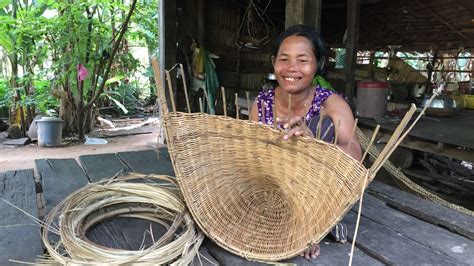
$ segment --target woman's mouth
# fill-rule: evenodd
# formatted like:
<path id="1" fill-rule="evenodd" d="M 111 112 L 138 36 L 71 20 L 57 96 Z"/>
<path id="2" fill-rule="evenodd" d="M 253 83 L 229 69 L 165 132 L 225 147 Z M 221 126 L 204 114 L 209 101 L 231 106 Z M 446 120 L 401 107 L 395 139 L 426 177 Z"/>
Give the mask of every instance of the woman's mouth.
<path id="1" fill-rule="evenodd" d="M 294 82 L 298 81 L 302 78 L 300 77 L 283 77 L 283 78 L 285 81 Z"/>

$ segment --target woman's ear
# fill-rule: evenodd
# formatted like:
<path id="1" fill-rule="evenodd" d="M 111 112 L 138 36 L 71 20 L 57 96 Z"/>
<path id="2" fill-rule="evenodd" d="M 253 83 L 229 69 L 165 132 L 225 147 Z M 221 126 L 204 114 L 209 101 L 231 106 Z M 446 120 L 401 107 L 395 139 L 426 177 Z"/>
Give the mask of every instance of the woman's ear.
<path id="1" fill-rule="evenodd" d="M 273 54 L 271 57 L 272 66 L 274 67 L 275 66 L 275 62 L 276 58 Z"/>

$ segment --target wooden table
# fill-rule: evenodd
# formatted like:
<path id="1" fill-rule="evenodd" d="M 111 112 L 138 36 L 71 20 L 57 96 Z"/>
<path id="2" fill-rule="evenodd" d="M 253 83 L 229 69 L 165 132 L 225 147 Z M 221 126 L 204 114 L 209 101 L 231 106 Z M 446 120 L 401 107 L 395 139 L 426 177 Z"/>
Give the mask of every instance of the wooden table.
<path id="1" fill-rule="evenodd" d="M 373 182 L 365 195 L 361 221 L 353 264 L 356 265 L 409 264 L 474 264 L 474 218 L 417 197 L 381 183 Z M 71 192 L 91 181 L 95 181 L 115 175 L 119 171 L 132 171 L 142 173 L 166 174 L 173 175 L 173 169 L 166 149 L 160 149 L 160 160 L 157 159 L 157 153 L 152 150 L 81 156 L 78 163 L 75 159 L 41 159 L 36 161 L 36 169 L 19 170 L 0 173 L 0 197 L 35 217 L 41 216 Z M 39 235 L 39 227 L 33 223 L 32 219 L 0 199 L 0 265 L 14 265 L 13 260 L 32 262 L 43 253 L 43 248 Z M 143 231 L 150 227 L 141 220 L 129 220 L 125 219 L 102 225 L 108 228 L 96 228 L 88 234 L 89 238 L 99 243 L 109 243 L 112 247 L 129 248 L 136 248 L 141 244 Z M 327 238 L 321 242 L 321 256 L 313 260 L 308 260 L 298 256 L 285 262 L 301 265 L 346 265 L 349 259 L 350 243 L 338 244 Z M 214 263 L 225 265 L 259 265 L 263 263 L 247 261 L 226 251 L 207 239 L 199 250 L 209 261 L 201 258 L 201 262 L 206 265 Z M 350 241 L 354 229 L 357 212 L 355 206 L 343 219 L 350 229 Z M 200 265 L 199 260 L 195 258 L 193 265 Z"/>
<path id="2" fill-rule="evenodd" d="M 442 155 L 453 158 L 474 162 L 474 131 L 474 110 L 463 110 L 450 117 L 427 116 L 422 117 L 401 145 L 408 148 Z M 398 123 L 384 123 L 380 124 L 382 132 L 386 133 L 384 137 L 388 138 L 398 125 Z M 377 124 L 373 119 L 359 118 L 359 126 L 363 129 L 374 129 Z"/>

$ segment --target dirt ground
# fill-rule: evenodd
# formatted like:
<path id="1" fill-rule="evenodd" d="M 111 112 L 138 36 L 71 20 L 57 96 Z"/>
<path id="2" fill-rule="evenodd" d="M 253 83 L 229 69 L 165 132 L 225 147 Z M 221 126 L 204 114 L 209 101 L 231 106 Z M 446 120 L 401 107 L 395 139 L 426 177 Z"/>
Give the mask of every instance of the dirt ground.
<path id="1" fill-rule="evenodd" d="M 158 143 L 157 139 L 159 128 L 158 126 L 149 126 L 147 133 L 134 135 L 105 138 L 108 143 L 101 145 L 85 145 L 79 142 L 72 142 L 61 147 L 40 147 L 35 143 L 20 147 L 0 145 L 0 172 L 22 169 L 30 169 L 35 167 L 35 160 L 45 158 L 73 158 L 77 159 L 80 155 L 91 154 L 96 154 L 153 149 L 157 148 Z"/>

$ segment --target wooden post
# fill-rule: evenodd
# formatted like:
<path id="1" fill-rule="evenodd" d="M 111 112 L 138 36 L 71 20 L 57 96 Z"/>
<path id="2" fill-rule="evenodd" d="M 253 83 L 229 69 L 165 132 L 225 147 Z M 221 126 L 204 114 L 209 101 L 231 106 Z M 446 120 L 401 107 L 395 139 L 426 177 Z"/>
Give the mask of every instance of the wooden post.
<path id="1" fill-rule="evenodd" d="M 198 41 L 199 47 L 205 47 L 205 24 L 206 12 L 205 14 L 206 8 L 205 10 L 206 1 L 204 0 L 198 0 L 198 16 L 197 20 L 198 26 Z"/>
<path id="2" fill-rule="evenodd" d="M 348 99 L 350 104 L 353 105 L 355 81 L 356 62 L 357 56 L 359 33 L 359 26 L 360 4 L 360 0 L 347 0 L 347 26 L 348 32 L 346 44 L 346 51 L 345 66 L 344 70 L 345 74 L 345 95 Z"/>
<path id="3" fill-rule="evenodd" d="M 374 76 L 373 70 L 374 66 L 375 56 L 376 51 L 372 51 L 370 54 L 369 65 L 368 75 L 369 79 L 373 79 L 374 78 L 373 74 Z"/>
<path id="4" fill-rule="evenodd" d="M 165 46 L 164 50 L 165 56 L 165 69 L 162 69 L 163 72 L 166 69 L 171 69 L 176 63 L 177 58 L 176 37 L 176 30 L 177 32 L 176 23 L 177 19 L 176 8 L 176 1 L 172 0 L 164 0 L 164 10 L 165 16 L 164 23 L 165 37 Z M 173 90 L 173 95 L 166 95 L 167 99 L 170 99 L 169 103 L 171 103 L 171 97 L 173 97 L 174 102 L 177 102 L 175 96 L 174 87 Z M 176 75 L 171 75 L 171 83 L 175 85 L 177 83 L 176 79 Z M 165 92 L 168 94 L 168 91 Z"/>
<path id="5" fill-rule="evenodd" d="M 302 24 L 314 27 L 318 32 L 321 32 L 320 28 L 321 22 L 321 14 L 322 0 L 286 0 L 285 21 L 285 28 L 289 28 L 290 26 L 298 24 Z"/>
<path id="6" fill-rule="evenodd" d="M 304 22 L 304 16 L 305 0 L 286 0 L 285 19 L 285 29 L 286 29 L 293 25 L 299 24 L 303 24 Z"/>
<path id="7" fill-rule="evenodd" d="M 320 34 L 321 32 L 321 14 L 322 0 L 306 0 L 304 7 L 304 24 L 310 26 L 314 27 Z"/>

